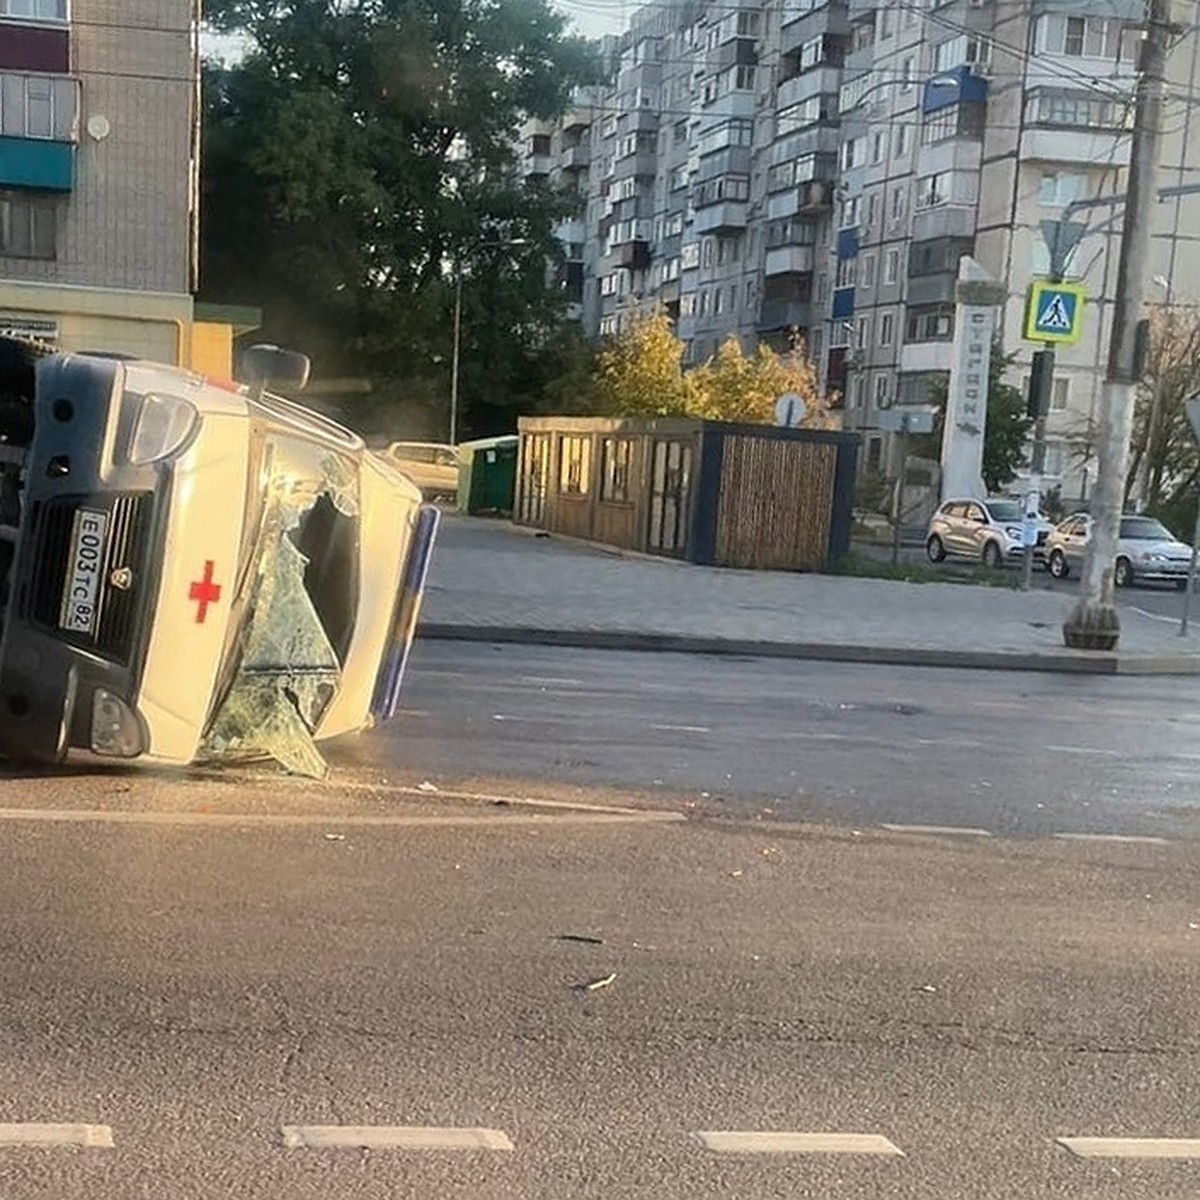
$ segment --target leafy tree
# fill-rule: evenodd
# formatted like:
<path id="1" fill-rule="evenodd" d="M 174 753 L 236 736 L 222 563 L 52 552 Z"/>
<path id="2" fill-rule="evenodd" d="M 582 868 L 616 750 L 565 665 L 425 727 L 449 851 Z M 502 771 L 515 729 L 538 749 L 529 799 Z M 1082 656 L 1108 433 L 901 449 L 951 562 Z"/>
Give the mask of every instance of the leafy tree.
<path id="1" fill-rule="evenodd" d="M 516 129 L 526 116 L 552 117 L 565 107 L 575 86 L 593 77 L 592 48 L 565 34 L 565 20 L 543 0 L 209 0 L 205 13 L 215 29 L 242 34 L 250 46 L 246 59 L 231 67 L 209 65 L 204 76 L 202 293 L 205 299 L 263 305 L 266 325 L 257 335 L 305 349 L 314 358 L 314 375 L 366 377 L 373 383 L 372 399 L 355 416 L 387 426 L 407 419 L 443 429 L 448 402 L 455 282 L 462 282 L 461 398 L 466 432 L 509 426 L 516 410 L 533 405 L 547 374 L 540 360 L 559 333 L 564 311 L 560 292 L 548 286 L 546 264 L 560 254 L 553 224 L 574 210 L 578 197 L 521 184 L 514 169 Z"/>
<path id="2" fill-rule="evenodd" d="M 1127 489 L 1132 489 L 1144 468 L 1147 482 L 1146 497 L 1148 509 L 1172 518 L 1186 526 L 1186 538 L 1190 543 L 1192 529 L 1185 516 L 1200 478 L 1200 455 L 1186 415 L 1185 402 L 1200 393 L 1200 313 L 1193 309 L 1159 310 L 1151 316 L 1151 338 L 1146 370 L 1137 398 Z M 1159 412 L 1151 432 L 1151 411 L 1156 404 Z"/>
<path id="3" fill-rule="evenodd" d="M 713 358 L 687 372 L 682 366 L 684 347 L 664 312 L 638 313 L 628 327 L 609 342 L 597 357 L 595 395 L 599 411 L 630 416 L 688 416 L 715 420 L 773 423 L 776 400 L 786 392 L 796 392 L 807 404 L 806 426 L 821 428 L 830 420 L 812 365 L 800 344 L 783 356 L 762 343 L 750 354 L 745 354 L 737 337 L 726 338 Z"/>
<path id="4" fill-rule="evenodd" d="M 691 373 L 695 391 L 694 414 L 720 420 L 773 423 L 776 403 L 784 393 L 795 393 L 806 403 L 804 426 L 820 428 L 829 423 L 829 414 L 813 366 L 800 343 L 783 356 L 761 342 L 750 355 L 745 354 L 738 339 L 732 335 L 722 343 L 714 357 Z"/>
<path id="5" fill-rule="evenodd" d="M 636 314 L 629 325 L 607 343 L 597 356 L 595 379 L 595 393 L 599 411 L 626 416 L 654 416 L 685 415 L 693 412 L 697 402 L 693 383 L 683 370 L 684 345 L 675 334 L 670 319 L 661 311 Z"/>
<path id="6" fill-rule="evenodd" d="M 1016 359 L 1014 354 L 1005 354 L 998 340 L 993 344 L 989 367 L 989 379 L 982 467 L 983 482 L 989 493 L 997 492 L 1013 480 L 1027 460 L 1027 443 L 1034 422 L 1026 414 L 1026 402 L 1021 390 L 1005 381 L 1005 375 Z M 948 391 L 948 378 L 940 377 L 930 385 L 929 402 L 938 408 L 934 433 L 929 437 L 914 441 L 914 449 L 930 457 L 939 457 Z"/>

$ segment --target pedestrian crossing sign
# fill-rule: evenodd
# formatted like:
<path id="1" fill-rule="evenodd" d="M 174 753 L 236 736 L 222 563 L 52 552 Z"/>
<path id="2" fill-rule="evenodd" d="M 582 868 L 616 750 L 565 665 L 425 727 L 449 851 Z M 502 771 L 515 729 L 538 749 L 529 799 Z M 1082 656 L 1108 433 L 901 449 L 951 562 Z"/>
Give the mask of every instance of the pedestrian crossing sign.
<path id="1" fill-rule="evenodd" d="M 1078 341 L 1081 333 L 1084 302 L 1084 289 L 1076 285 L 1043 281 L 1031 283 L 1027 299 L 1024 336 L 1026 340 L 1044 343 L 1071 344 Z"/>

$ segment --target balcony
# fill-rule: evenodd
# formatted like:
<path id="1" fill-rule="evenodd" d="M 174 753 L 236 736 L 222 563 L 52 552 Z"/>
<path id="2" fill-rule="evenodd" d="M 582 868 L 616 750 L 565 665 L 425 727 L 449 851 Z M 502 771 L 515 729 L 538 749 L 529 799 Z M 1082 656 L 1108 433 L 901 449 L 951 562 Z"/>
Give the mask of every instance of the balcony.
<path id="1" fill-rule="evenodd" d="M 0 69 L 64 75 L 70 71 L 70 43 L 69 28 L 5 23 L 3 27 L 3 35 L 0 39 Z"/>
<path id="2" fill-rule="evenodd" d="M 1024 161 L 1042 161 L 1058 163 L 1103 164 L 1113 167 L 1125 167 L 1129 163 L 1130 138 L 1129 131 L 1075 128 L 1035 128 L 1026 130 L 1022 137 L 1021 156 Z"/>
<path id="3" fill-rule="evenodd" d="M 725 70 L 731 67 L 741 65 L 757 65 L 758 59 L 755 38 L 737 37 L 724 43 L 718 47 L 716 55 L 716 65 L 718 70 Z"/>
<path id="4" fill-rule="evenodd" d="M 704 234 L 727 230 L 735 230 L 747 228 L 747 203 L 743 201 L 720 201 L 696 210 L 694 218 L 694 228 L 697 233 Z"/>
<path id="5" fill-rule="evenodd" d="M 617 266 L 622 268 L 641 271 L 649 268 L 651 258 L 649 242 L 640 239 L 620 244 L 614 248 L 613 258 Z"/>
<path id="6" fill-rule="evenodd" d="M 525 179 L 546 179 L 549 175 L 553 164 L 551 156 L 547 154 L 527 154 L 522 161 L 522 174 Z"/>
<path id="7" fill-rule="evenodd" d="M 954 303 L 955 297 L 956 271 L 913 277 L 909 278 L 907 290 L 907 300 L 909 304 L 920 305 Z"/>
<path id="8" fill-rule="evenodd" d="M 767 299 L 762 302 L 756 328 L 761 331 L 784 330 L 794 328 L 811 329 L 815 322 L 815 307 L 809 302 L 792 299 Z"/>
<path id="9" fill-rule="evenodd" d="M 823 180 L 815 180 L 800 185 L 793 189 L 768 196 L 766 206 L 768 219 L 778 219 L 799 214 L 815 214 L 830 208 L 832 204 L 833 188 L 832 184 Z"/>
<path id="10" fill-rule="evenodd" d="M 982 146 L 980 141 L 961 138 L 952 138 L 919 147 L 916 159 L 916 172 L 920 177 L 959 171 L 977 176 L 980 169 Z"/>
<path id="11" fill-rule="evenodd" d="M 58 192 L 71 192 L 74 182 L 75 147 L 69 143 L 26 138 L 0 137 L 0 186 Z"/>
<path id="12" fill-rule="evenodd" d="M 808 71 L 779 83 L 777 90 L 777 111 L 781 111 L 810 99 L 819 94 L 836 95 L 839 91 L 841 71 L 834 67 L 820 67 Z"/>
<path id="13" fill-rule="evenodd" d="M 957 238 L 972 237 L 975 231 L 976 211 L 975 205 L 947 204 L 925 209 L 912 214 L 912 241 L 919 242 L 952 237 Z"/>
<path id="14" fill-rule="evenodd" d="M 589 170 L 591 155 L 591 148 L 587 142 L 563 149 L 560 159 L 560 168 L 565 172 L 577 172 Z"/>
<path id="15" fill-rule="evenodd" d="M 653 150 L 643 150 L 617 159 L 614 166 L 613 179 L 618 180 L 626 178 L 653 178 L 656 173 L 657 156 Z"/>
<path id="16" fill-rule="evenodd" d="M 792 274 L 810 274 L 814 268 L 814 248 L 810 245 L 777 246 L 767 250 L 765 257 L 764 275 L 769 277 Z"/>
<path id="17" fill-rule="evenodd" d="M 851 286 L 835 289 L 832 296 L 831 315 L 834 320 L 846 320 L 853 316 L 855 308 L 855 288 Z"/>
<path id="18" fill-rule="evenodd" d="M 953 345 L 951 341 L 928 341 L 930 342 L 907 343 L 902 346 L 901 350 L 899 371 L 905 374 L 919 374 L 950 371 L 953 354 Z"/>

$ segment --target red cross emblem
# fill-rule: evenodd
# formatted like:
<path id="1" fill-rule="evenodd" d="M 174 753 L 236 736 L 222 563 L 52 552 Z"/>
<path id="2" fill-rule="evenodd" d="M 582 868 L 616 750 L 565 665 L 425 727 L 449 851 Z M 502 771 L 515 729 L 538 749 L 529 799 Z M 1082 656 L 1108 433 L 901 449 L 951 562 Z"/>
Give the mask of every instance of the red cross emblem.
<path id="1" fill-rule="evenodd" d="M 203 576 L 201 580 L 193 582 L 190 586 L 189 599 L 198 603 L 196 618 L 196 623 L 205 623 L 209 604 L 218 602 L 222 591 L 221 586 L 213 582 L 214 562 L 208 559 L 205 564 Z"/>

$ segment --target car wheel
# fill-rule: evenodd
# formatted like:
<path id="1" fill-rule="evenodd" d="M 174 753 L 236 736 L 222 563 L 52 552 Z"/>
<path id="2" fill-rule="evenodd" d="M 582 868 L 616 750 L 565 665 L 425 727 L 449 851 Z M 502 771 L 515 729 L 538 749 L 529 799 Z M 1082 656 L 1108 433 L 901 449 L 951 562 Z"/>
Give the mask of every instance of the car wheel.
<path id="1" fill-rule="evenodd" d="M 1048 561 L 1048 570 L 1052 577 L 1056 579 L 1065 579 L 1069 573 L 1069 566 L 1061 550 L 1056 549 L 1052 551 Z"/>
<path id="2" fill-rule="evenodd" d="M 1117 559 L 1114 572 L 1114 583 L 1117 588 L 1126 588 L 1132 586 L 1134 579 L 1133 569 L 1129 560 L 1123 557 Z"/>
<path id="3" fill-rule="evenodd" d="M 933 534 L 928 538 L 926 547 L 929 560 L 933 563 L 940 563 L 946 558 L 946 550 L 941 538 L 937 534 Z"/>
<path id="4" fill-rule="evenodd" d="M 990 569 L 997 569 L 1001 567 L 1003 558 L 999 545 L 994 541 L 989 540 L 984 546 L 982 554 L 982 559 L 984 566 Z"/>

